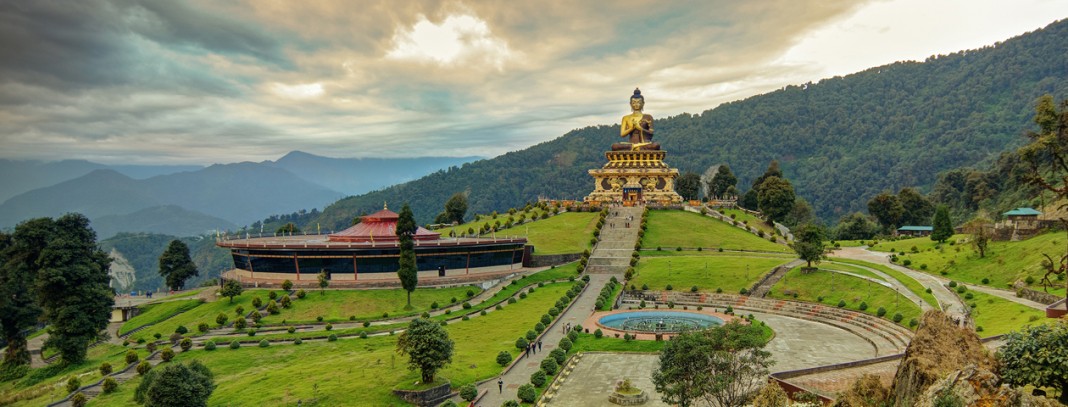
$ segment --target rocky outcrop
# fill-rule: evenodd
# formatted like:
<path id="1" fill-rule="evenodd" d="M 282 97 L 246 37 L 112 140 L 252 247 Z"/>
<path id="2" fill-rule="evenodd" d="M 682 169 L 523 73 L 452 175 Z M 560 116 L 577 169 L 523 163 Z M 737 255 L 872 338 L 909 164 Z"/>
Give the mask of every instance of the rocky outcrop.
<path id="1" fill-rule="evenodd" d="M 942 311 L 931 310 L 925 313 L 914 337 L 905 352 L 894 378 L 890 393 L 894 400 L 894 407 L 910 407 L 917 405 L 918 399 L 929 388 L 951 374 L 970 366 L 989 371 L 994 370 L 995 362 L 991 354 L 981 343 L 978 336 L 972 330 L 957 327 Z"/>
<path id="2" fill-rule="evenodd" d="M 889 397 L 889 389 L 883 386 L 878 376 L 871 374 L 865 374 L 853 384 L 851 388 L 844 393 L 839 395 L 833 407 L 880 407 L 885 405 L 886 401 Z"/>
<path id="3" fill-rule="evenodd" d="M 1000 378 L 989 370 L 972 365 L 951 373 L 944 379 L 937 382 L 926 390 L 915 403 L 915 407 L 930 407 L 951 405 L 960 406 L 1004 406 L 1027 407 L 1047 407 L 1064 406 L 1057 401 L 1041 397 L 1036 397 L 1005 385 L 999 385 Z"/>
<path id="4" fill-rule="evenodd" d="M 108 273 L 113 282 L 113 286 L 117 292 L 125 292 L 132 289 L 136 281 L 136 271 L 126 258 L 118 250 L 113 248 L 109 254 L 112 260 Z"/>

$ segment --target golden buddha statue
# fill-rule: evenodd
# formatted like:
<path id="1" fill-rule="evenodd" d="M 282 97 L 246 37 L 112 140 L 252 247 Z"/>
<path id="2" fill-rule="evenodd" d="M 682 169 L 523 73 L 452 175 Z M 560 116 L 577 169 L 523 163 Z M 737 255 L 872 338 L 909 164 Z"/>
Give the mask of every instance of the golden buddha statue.
<path id="1" fill-rule="evenodd" d="M 629 137 L 629 142 L 623 142 L 612 144 L 612 151 L 629 150 L 660 150 L 660 145 L 652 141 L 654 131 L 653 126 L 653 120 L 652 116 L 642 112 L 644 105 L 644 99 L 639 89 L 636 88 L 630 99 L 630 105 L 632 109 L 632 113 L 622 118 L 620 137 Z"/>

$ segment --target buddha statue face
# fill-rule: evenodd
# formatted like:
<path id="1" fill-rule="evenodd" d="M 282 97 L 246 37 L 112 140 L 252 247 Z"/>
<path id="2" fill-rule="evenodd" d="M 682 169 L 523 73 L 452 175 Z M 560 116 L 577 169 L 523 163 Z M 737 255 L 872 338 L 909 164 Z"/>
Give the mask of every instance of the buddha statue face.
<path id="1" fill-rule="evenodd" d="M 630 101 L 630 105 L 634 111 L 642 111 L 644 106 L 644 99 L 642 98 L 631 98 Z"/>

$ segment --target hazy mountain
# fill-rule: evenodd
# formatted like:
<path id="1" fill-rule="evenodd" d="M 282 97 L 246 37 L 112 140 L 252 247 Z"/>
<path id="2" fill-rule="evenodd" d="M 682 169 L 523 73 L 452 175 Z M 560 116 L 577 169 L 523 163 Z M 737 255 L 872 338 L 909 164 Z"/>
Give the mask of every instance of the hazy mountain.
<path id="1" fill-rule="evenodd" d="M 0 159 L 0 203 L 12 197 L 34 189 L 50 186 L 85 175 L 94 170 L 101 169 L 111 169 L 132 178 L 139 179 L 185 171 L 192 171 L 203 168 L 202 166 L 184 165 L 106 165 L 83 160 L 67 160 L 47 162 L 36 160 L 18 160 Z"/>
<path id="2" fill-rule="evenodd" d="M 216 165 L 195 171 L 156 176 L 141 180 L 136 180 L 112 170 L 96 170 L 78 178 L 18 195 L 0 205 L 0 227 L 11 226 L 22 220 L 42 216 L 57 216 L 67 212 L 81 212 L 93 220 L 108 215 L 127 215 L 146 208 L 170 205 L 223 219 L 237 225 L 246 225 L 272 214 L 290 212 L 297 208 L 317 208 L 336 200 L 343 194 L 304 180 L 283 169 L 248 162 L 236 164 Z M 138 225 L 126 226 L 114 226 L 119 230 L 140 230 Z"/>
<path id="3" fill-rule="evenodd" d="M 333 158 L 319 156 L 299 151 L 293 151 L 275 161 L 264 161 L 263 164 L 284 169 L 307 180 L 350 195 L 360 194 L 420 178 L 432 172 L 480 159 L 480 157 L 428 157 L 406 158 Z"/>
<path id="4" fill-rule="evenodd" d="M 702 172 L 710 166 L 727 163 L 739 178 L 739 188 L 744 192 L 773 159 L 779 160 L 786 177 L 792 181 L 799 195 L 809 201 L 824 220 L 832 223 L 842 214 L 866 210 L 866 201 L 881 191 L 916 185 L 926 192 L 942 171 L 991 161 L 1000 153 L 1023 144 L 1022 132 L 1032 127 L 1033 103 L 1041 94 L 1053 94 L 1058 101 L 1068 96 L 1068 19 L 992 46 L 933 57 L 924 62 L 899 62 L 848 75 L 795 86 L 719 106 L 696 115 L 686 114 L 668 118 L 656 117 L 657 140 L 668 153 L 667 163 L 684 171 Z M 501 210 L 543 197 L 579 200 L 594 188 L 586 170 L 604 165 L 604 151 L 618 139 L 618 126 L 595 126 L 572 131 L 559 138 L 492 159 L 465 164 L 460 168 L 437 172 L 421 179 L 340 201 L 325 209 L 315 223 L 343 227 L 356 213 L 372 212 L 384 202 L 410 202 L 420 224 L 432 220 L 452 193 L 470 190 L 468 214 Z M 647 106 L 655 111 L 656 96 L 647 94 Z"/>
<path id="5" fill-rule="evenodd" d="M 205 234 L 215 230 L 237 230 L 237 225 L 220 218 L 189 210 L 173 205 L 165 205 L 146 208 L 132 213 L 121 215 L 106 215 L 92 219 L 91 226 L 96 232 L 99 240 L 109 238 L 121 232 L 137 232 L 166 234 L 178 236 L 193 236 Z"/>

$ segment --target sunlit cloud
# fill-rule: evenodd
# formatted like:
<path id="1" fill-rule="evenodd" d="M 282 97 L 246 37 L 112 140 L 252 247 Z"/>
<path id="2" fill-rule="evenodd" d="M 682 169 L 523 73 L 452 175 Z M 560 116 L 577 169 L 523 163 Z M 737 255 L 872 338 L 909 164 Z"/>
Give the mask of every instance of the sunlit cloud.
<path id="1" fill-rule="evenodd" d="M 280 96 L 291 99 L 305 99 L 314 98 L 322 95 L 324 92 L 322 84 L 318 83 L 299 84 L 295 85 L 288 85 L 279 83 L 275 83 L 270 86 L 270 90 L 277 95 Z"/>
<path id="2" fill-rule="evenodd" d="M 461 62 L 482 60 L 499 69 L 511 56 L 511 52 L 507 44 L 502 40 L 493 36 L 486 22 L 472 15 L 450 15 L 439 23 L 430 22 L 425 16 L 419 16 L 419 20 L 410 28 L 399 27 L 393 38 L 394 48 L 387 53 L 387 57 L 395 59 L 435 62 L 442 65 L 454 65 Z"/>

